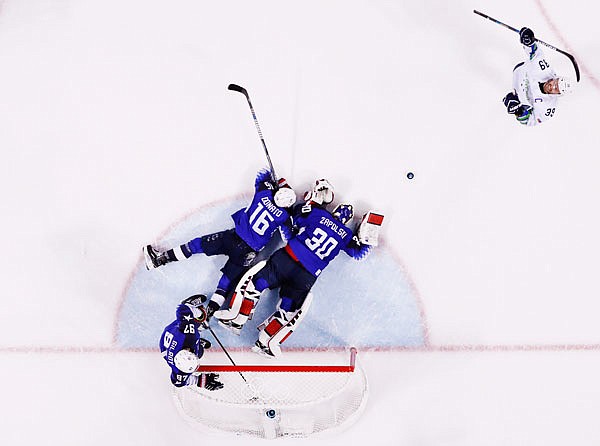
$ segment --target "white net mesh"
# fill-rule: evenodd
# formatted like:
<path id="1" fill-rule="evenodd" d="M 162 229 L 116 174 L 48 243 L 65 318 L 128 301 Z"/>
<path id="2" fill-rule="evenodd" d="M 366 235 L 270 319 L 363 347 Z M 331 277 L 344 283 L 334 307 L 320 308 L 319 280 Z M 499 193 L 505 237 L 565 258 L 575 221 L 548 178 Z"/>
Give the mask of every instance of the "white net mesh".
<path id="1" fill-rule="evenodd" d="M 348 426 L 357 416 L 366 403 L 367 391 L 367 380 L 360 366 L 356 366 L 352 372 L 311 371 L 307 372 L 290 371 L 284 372 L 267 371 L 257 372 L 242 372 L 246 381 L 236 372 L 219 372 L 219 379 L 224 385 L 223 389 L 213 392 L 193 386 L 176 388 L 174 392 L 177 406 L 188 421 L 209 429 L 264 438 L 291 437 L 304 437 L 326 431 Z"/>

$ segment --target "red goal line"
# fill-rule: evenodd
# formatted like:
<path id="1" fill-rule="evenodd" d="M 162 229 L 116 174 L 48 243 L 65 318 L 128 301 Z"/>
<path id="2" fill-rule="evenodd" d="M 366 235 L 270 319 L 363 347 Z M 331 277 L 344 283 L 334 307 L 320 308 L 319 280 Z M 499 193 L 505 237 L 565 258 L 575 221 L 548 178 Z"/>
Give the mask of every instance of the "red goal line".
<path id="1" fill-rule="evenodd" d="M 202 365 L 198 367 L 198 372 L 321 372 L 330 373 L 341 372 L 345 373 L 354 372 L 357 350 L 353 346 L 350 350 L 350 361 L 349 365 L 342 366 L 326 365 L 234 365 Z"/>

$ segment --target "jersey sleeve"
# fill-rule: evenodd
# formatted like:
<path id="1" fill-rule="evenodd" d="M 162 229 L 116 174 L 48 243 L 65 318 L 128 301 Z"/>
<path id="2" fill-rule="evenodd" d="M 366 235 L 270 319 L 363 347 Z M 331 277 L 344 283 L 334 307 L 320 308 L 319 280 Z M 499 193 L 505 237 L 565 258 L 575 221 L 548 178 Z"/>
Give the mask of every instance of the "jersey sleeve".
<path id="1" fill-rule="evenodd" d="M 543 52 L 538 46 L 535 42 L 532 46 L 530 46 L 522 45 L 523 50 L 530 61 L 531 60 L 535 57 L 539 56 L 543 57 Z"/>
<path id="2" fill-rule="evenodd" d="M 274 190 L 276 188 L 273 182 L 271 172 L 266 169 L 261 169 L 257 174 L 255 181 L 255 190 L 256 192 L 268 189 Z"/>
<path id="3" fill-rule="evenodd" d="M 357 260 L 361 260 L 368 256 L 372 248 L 372 246 L 360 243 L 357 236 L 353 236 L 348 244 L 344 248 L 344 252 L 354 259 Z"/>
<path id="4" fill-rule="evenodd" d="M 286 243 L 291 239 L 294 234 L 293 227 L 294 227 L 293 222 L 292 216 L 288 214 L 288 217 L 279 227 L 280 234 L 282 239 L 284 243 Z"/>
<path id="5" fill-rule="evenodd" d="M 185 374 L 179 371 L 173 370 L 171 374 L 171 380 L 172 384 L 176 387 L 183 387 L 189 385 L 194 385 L 197 383 L 198 377 L 192 374 Z"/>

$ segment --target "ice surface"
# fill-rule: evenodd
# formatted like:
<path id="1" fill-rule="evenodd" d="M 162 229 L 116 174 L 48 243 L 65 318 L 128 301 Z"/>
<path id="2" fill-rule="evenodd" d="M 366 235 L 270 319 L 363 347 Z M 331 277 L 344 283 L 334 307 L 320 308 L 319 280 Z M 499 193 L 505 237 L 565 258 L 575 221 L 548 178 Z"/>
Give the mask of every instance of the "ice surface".
<path id="1" fill-rule="evenodd" d="M 383 350 L 358 353 L 370 381 L 371 398 L 362 419 L 346 433 L 310 443 L 337 445 L 370 441 L 385 445 L 594 445 L 600 441 L 596 414 L 600 411 L 597 254 L 600 248 L 598 120 L 600 35 L 595 4 L 546 0 L 440 1 L 216 2 L 137 0 L 1 0 L 0 5 L 0 175 L 3 245 L 1 269 L 4 303 L 0 318 L 0 343 L 3 445 L 160 445 L 193 441 L 221 445 L 223 438 L 198 436 L 173 410 L 166 366 L 152 348 L 155 329 L 171 320 L 169 305 L 197 290 L 212 291 L 220 261 L 203 257 L 150 274 L 141 267 L 141 245 L 151 242 L 178 242 L 195 232 L 227 227 L 219 215 L 238 206 L 265 160 L 245 99 L 225 88 L 233 81 L 248 88 L 277 171 L 301 191 L 322 176 L 336 185 L 336 198 L 386 213 L 382 247 L 364 265 L 340 256 L 318 283 L 309 320 L 288 340 L 297 347 L 351 343 Z M 580 64 L 582 79 L 576 94 L 561 101 L 554 120 L 532 130 L 519 127 L 504 111 L 500 101 L 510 87 L 510 70 L 523 56 L 515 34 L 471 13 L 475 8 L 514 26 L 530 26 L 540 38 L 572 53 Z M 559 73 L 573 76 L 569 60 L 548 50 L 548 57 Z M 350 297 L 323 311 L 333 290 Z M 215 349 L 206 360 L 223 362 L 223 355 Z M 258 444 L 233 437 L 228 444 Z M 311 352 L 302 361 L 319 361 Z M 385 301 L 392 291 L 398 300 Z"/>

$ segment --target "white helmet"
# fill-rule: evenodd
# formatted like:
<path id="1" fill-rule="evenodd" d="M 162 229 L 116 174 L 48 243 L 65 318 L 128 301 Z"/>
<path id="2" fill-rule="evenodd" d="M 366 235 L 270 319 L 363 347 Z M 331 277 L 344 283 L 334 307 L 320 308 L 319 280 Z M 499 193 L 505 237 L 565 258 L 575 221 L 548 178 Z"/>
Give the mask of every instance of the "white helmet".
<path id="1" fill-rule="evenodd" d="M 565 94 L 569 94 L 573 92 L 573 83 L 571 79 L 563 77 L 559 77 L 558 80 L 558 86 L 559 92 L 561 95 Z"/>
<path id="2" fill-rule="evenodd" d="M 190 351 L 188 350 L 181 350 L 175 355 L 174 360 L 175 365 L 181 372 L 186 373 L 193 373 L 197 368 L 200 362 L 200 358 Z"/>
<path id="3" fill-rule="evenodd" d="M 296 201 L 296 195 L 294 191 L 289 187 L 283 187 L 275 192 L 274 196 L 274 200 L 276 205 L 281 208 L 287 208 L 293 205 Z"/>

